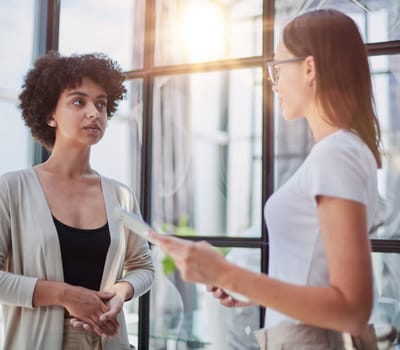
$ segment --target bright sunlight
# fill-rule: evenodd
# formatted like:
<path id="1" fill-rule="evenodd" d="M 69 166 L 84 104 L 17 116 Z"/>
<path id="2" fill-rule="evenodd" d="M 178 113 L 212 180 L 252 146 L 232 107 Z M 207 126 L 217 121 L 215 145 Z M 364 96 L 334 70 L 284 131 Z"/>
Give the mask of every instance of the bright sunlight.
<path id="1" fill-rule="evenodd" d="M 224 55 L 224 17 L 221 8 L 212 3 L 203 1 L 203 3 L 194 3 L 192 2 L 185 7 L 182 13 L 182 30 L 184 46 L 191 62 L 195 62 L 221 59 Z"/>

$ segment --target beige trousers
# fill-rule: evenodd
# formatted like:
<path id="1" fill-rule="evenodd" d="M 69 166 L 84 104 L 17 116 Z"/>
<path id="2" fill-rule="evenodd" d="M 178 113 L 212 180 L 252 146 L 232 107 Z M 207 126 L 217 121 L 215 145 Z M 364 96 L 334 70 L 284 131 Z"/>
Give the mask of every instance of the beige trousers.
<path id="1" fill-rule="evenodd" d="M 65 318 L 64 321 L 63 348 L 61 349 L 66 350 L 102 350 L 101 338 L 98 334 L 88 332 L 80 328 L 76 328 L 71 325 L 69 318 Z"/>
<path id="2" fill-rule="evenodd" d="M 295 325 L 289 326 L 276 327 L 268 329 L 262 329 L 254 332 L 261 350 L 378 350 L 376 337 L 373 326 L 369 326 L 367 331 L 361 337 L 353 337 L 349 334 L 319 328 L 305 325 Z"/>

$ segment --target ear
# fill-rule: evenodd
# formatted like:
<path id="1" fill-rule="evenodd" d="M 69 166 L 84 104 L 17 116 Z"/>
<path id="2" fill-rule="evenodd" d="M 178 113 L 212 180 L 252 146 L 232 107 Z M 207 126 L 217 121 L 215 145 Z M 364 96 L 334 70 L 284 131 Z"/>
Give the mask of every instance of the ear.
<path id="1" fill-rule="evenodd" d="M 52 115 L 51 120 L 50 118 L 47 122 L 48 126 L 52 127 L 56 127 L 56 122 L 54 118 L 54 115 Z"/>
<path id="2" fill-rule="evenodd" d="M 316 76 L 315 64 L 314 57 L 312 56 L 308 56 L 307 58 L 306 56 L 305 62 L 306 72 L 305 70 L 307 85 L 311 87 L 314 85 Z"/>

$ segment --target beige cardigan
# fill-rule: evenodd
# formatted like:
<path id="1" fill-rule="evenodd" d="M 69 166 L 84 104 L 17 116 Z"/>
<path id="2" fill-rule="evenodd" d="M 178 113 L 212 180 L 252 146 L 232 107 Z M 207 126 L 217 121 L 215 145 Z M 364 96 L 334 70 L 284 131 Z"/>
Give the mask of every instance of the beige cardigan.
<path id="1" fill-rule="evenodd" d="M 4 332 L 3 349 L 12 350 L 32 349 L 36 350 L 49 349 L 53 350 L 62 349 L 64 314 L 64 308 L 55 306 L 33 308 L 32 301 L 35 285 L 38 279 L 63 281 L 63 270 L 58 237 L 49 207 L 35 171 L 31 169 L 12 172 L 0 176 L 0 301 L 3 310 Z M 118 279 L 130 282 L 134 288 L 136 298 L 149 290 L 154 277 L 154 271 L 150 251 L 146 242 L 136 235 L 131 233 L 110 217 L 114 206 L 118 205 L 131 211 L 138 212 L 138 208 L 133 196 L 127 187 L 111 179 L 100 177 L 106 207 L 111 239 L 110 245 L 106 258 L 101 285 L 101 290 L 109 289 Z M 122 349 L 129 345 L 123 311 L 118 317 L 121 324 L 119 336 L 110 341 L 103 340 L 103 350 Z"/>

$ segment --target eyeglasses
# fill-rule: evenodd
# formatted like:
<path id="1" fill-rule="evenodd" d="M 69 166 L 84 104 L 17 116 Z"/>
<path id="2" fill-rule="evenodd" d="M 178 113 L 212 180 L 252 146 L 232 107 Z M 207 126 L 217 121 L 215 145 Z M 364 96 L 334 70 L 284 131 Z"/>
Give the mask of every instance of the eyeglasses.
<path id="1" fill-rule="evenodd" d="M 300 57 L 296 57 L 288 59 L 282 60 L 278 60 L 267 62 L 267 66 L 269 77 L 270 82 L 271 80 L 272 85 L 276 85 L 278 83 L 279 79 L 279 72 L 277 68 L 275 68 L 279 65 L 289 63 L 298 62 L 303 60 L 308 56 L 304 56 Z"/>

